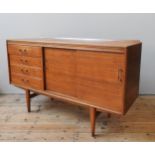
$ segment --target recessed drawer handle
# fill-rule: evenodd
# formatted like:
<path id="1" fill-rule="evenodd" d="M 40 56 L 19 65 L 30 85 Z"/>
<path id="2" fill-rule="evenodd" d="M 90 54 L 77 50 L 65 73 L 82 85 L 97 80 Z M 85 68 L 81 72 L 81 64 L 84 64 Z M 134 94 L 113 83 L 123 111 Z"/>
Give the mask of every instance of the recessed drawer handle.
<path id="1" fill-rule="evenodd" d="M 21 59 L 19 60 L 23 63 L 28 63 L 28 60 L 25 60 Z"/>
<path id="2" fill-rule="evenodd" d="M 27 54 L 27 50 L 25 49 L 24 48 L 23 54 L 27 55 L 25 54 Z"/>
<path id="3" fill-rule="evenodd" d="M 23 81 L 21 82 L 28 83 L 29 83 L 29 80 L 24 79 L 20 79 Z"/>
<path id="4" fill-rule="evenodd" d="M 22 56 L 22 50 L 19 50 L 19 51 Z"/>
<path id="5" fill-rule="evenodd" d="M 27 49 L 21 50 L 23 49 L 19 49 L 20 54 L 25 55 L 29 54 L 27 53 Z"/>
<path id="6" fill-rule="evenodd" d="M 28 69 L 23 70 L 25 69 L 21 69 L 21 72 L 26 74 L 27 73 L 29 72 Z"/>

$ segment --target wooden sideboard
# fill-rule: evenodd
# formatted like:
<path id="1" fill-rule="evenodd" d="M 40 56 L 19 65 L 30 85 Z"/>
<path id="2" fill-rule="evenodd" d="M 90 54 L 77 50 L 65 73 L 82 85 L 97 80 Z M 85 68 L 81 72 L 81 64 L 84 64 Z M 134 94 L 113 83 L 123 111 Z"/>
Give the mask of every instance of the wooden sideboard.
<path id="1" fill-rule="evenodd" d="M 137 97 L 139 92 L 140 63 L 141 57 L 141 45 L 142 47 L 141 41 L 135 40 L 110 41 L 99 39 L 62 39 L 46 39 L 38 40 L 40 39 L 24 40 L 7 40 L 7 48 L 9 71 L 9 75 L 10 83 L 18 87 L 23 88 L 26 92 L 26 100 L 28 112 L 30 112 L 30 98 L 40 94 L 46 95 L 50 97 L 58 99 L 87 106 L 90 108 L 91 131 L 93 137 L 95 130 L 95 120 L 97 111 L 103 111 L 108 112 L 109 117 L 111 113 L 122 115 L 126 113 Z"/>

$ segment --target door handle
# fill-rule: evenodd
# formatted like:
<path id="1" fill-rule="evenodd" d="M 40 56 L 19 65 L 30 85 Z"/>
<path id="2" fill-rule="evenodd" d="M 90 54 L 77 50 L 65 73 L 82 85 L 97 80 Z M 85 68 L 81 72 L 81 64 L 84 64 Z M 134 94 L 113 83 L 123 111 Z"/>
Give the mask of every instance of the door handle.
<path id="1" fill-rule="evenodd" d="M 119 68 L 118 71 L 118 79 L 121 83 L 123 80 L 123 69 Z"/>

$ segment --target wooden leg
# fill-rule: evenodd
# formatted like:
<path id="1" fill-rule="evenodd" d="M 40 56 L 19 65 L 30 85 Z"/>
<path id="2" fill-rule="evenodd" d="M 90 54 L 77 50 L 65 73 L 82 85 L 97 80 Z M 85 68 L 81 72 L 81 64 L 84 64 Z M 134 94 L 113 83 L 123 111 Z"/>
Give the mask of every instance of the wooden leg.
<path id="1" fill-rule="evenodd" d="M 27 107 L 27 111 L 30 112 L 31 110 L 30 97 L 30 90 L 26 90 L 26 101 Z"/>
<path id="2" fill-rule="evenodd" d="M 96 113 L 96 108 L 90 107 L 90 114 L 91 128 L 91 134 L 94 138 L 95 134 L 95 127 Z"/>

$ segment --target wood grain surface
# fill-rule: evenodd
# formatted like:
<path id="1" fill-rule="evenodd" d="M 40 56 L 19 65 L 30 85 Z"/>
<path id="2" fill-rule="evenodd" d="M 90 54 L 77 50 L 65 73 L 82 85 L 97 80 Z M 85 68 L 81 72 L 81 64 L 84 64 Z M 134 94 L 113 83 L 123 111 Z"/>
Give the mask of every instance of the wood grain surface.
<path id="1" fill-rule="evenodd" d="M 26 89 L 26 92 L 32 91 L 43 94 L 53 98 L 56 95 L 52 93 L 57 93 L 56 97 L 60 98 L 69 102 L 76 101 L 72 103 L 82 103 L 82 105 L 88 105 L 94 110 L 90 110 L 92 133 L 94 136 L 95 126 L 95 119 L 96 109 L 103 110 L 107 112 L 112 112 L 124 115 L 138 96 L 139 92 L 140 61 L 141 57 L 141 42 L 137 40 L 107 41 L 101 39 L 93 40 L 64 39 L 51 39 L 49 40 L 8 40 L 7 42 L 9 71 L 10 83 L 20 87 L 21 88 Z M 28 112 L 30 112 L 29 94 L 27 97 Z M 23 67 L 11 68 L 15 65 L 25 66 L 26 68 Z M 32 77 L 32 68 L 35 71 Z M 40 77 L 36 72 L 40 71 Z"/>
<path id="2" fill-rule="evenodd" d="M 21 46 L 30 45 L 36 47 L 36 46 L 45 47 L 59 48 L 74 49 L 98 51 L 103 51 L 103 50 L 108 52 L 119 53 L 123 53 L 125 52 L 121 50 L 127 49 L 126 48 L 134 45 L 141 44 L 141 41 L 137 40 L 120 40 L 110 41 L 106 41 L 103 39 L 98 39 L 98 41 L 85 41 L 66 39 L 58 39 L 53 38 L 49 39 L 13 39 L 9 40 L 8 38 L 7 43 L 11 45 L 12 44 L 20 44 Z"/>

